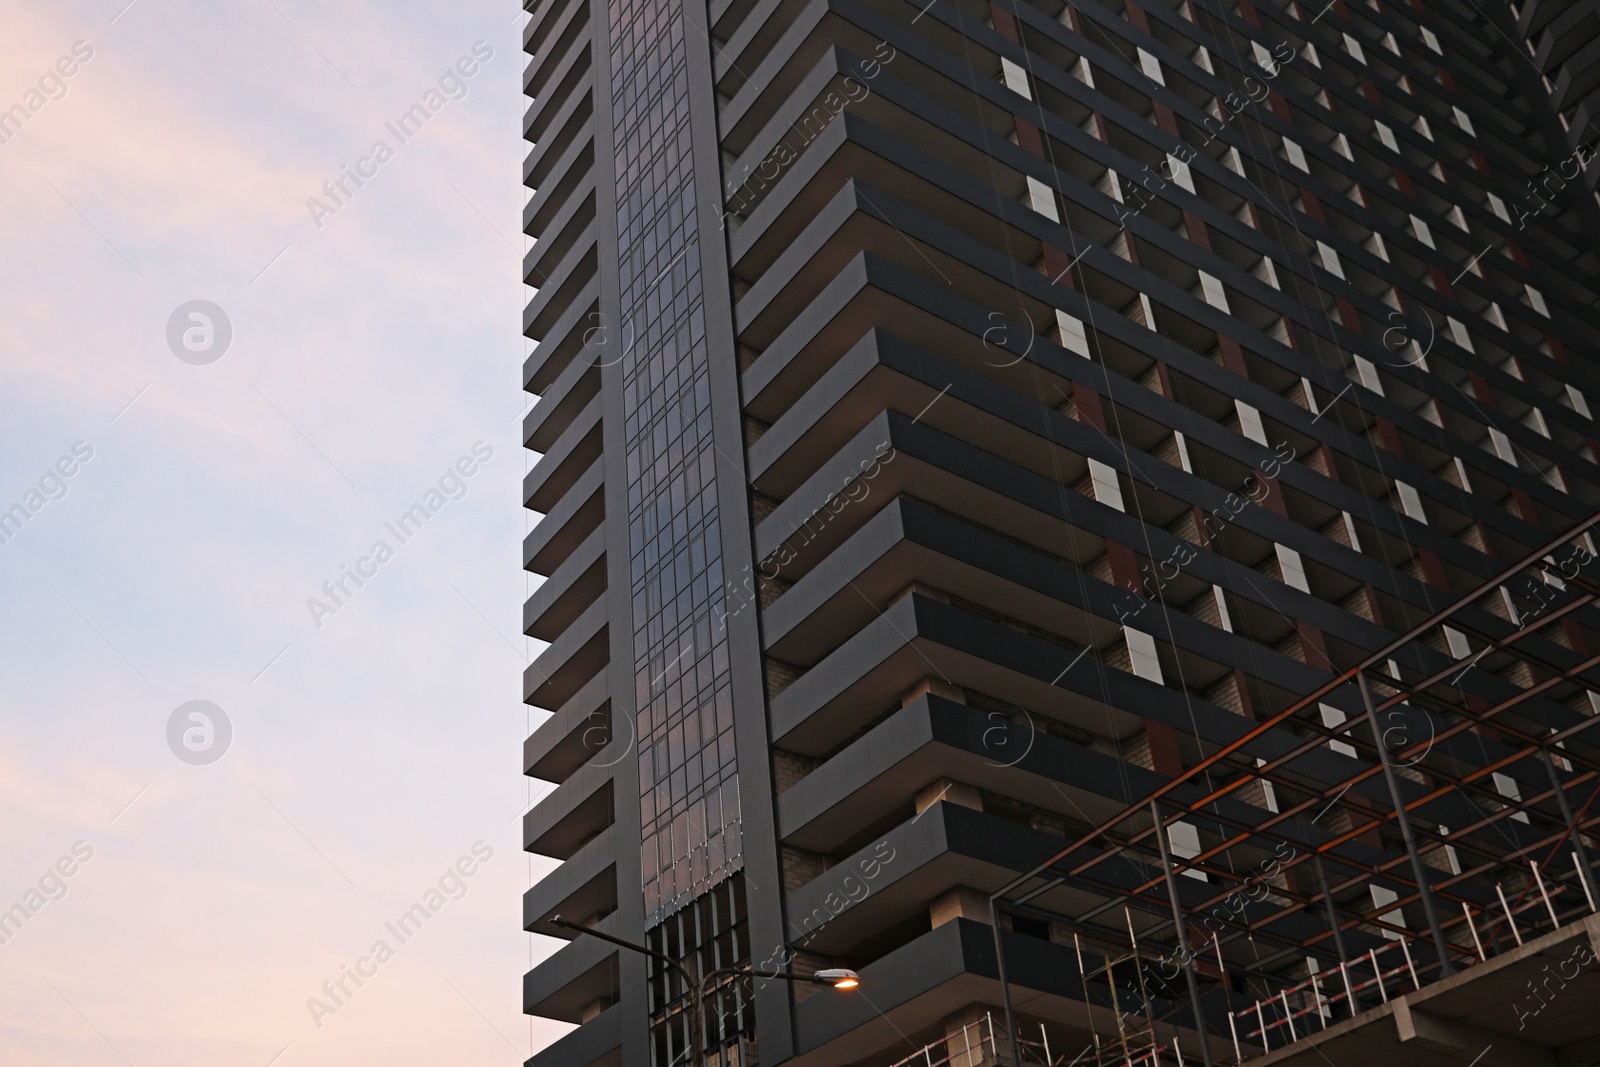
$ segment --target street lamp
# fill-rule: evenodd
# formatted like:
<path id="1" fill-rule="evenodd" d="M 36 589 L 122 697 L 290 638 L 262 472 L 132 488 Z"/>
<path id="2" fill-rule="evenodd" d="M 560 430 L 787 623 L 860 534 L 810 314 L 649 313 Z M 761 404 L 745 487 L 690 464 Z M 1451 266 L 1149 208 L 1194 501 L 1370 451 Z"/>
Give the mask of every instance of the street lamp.
<path id="1" fill-rule="evenodd" d="M 835 989 L 844 990 L 850 990 L 860 986 L 860 979 L 856 972 L 846 969 L 824 969 L 816 972 L 811 980 L 830 985 Z"/>
<path id="2" fill-rule="evenodd" d="M 547 920 L 553 925 L 587 935 L 659 960 L 674 968 L 684 978 L 687 988 L 691 991 L 690 1034 L 689 1038 L 693 1052 L 692 1063 L 698 1067 L 704 1067 L 704 1039 L 702 1033 L 705 984 L 721 976 L 756 973 L 750 966 L 717 969 L 701 977 L 698 973 L 697 955 L 692 952 L 689 958 L 694 967 L 693 973 L 671 956 L 564 919 L 558 914 Z M 855 971 L 843 968 L 821 969 L 811 976 L 788 972 L 763 972 L 758 976 L 791 982 L 826 985 L 841 991 L 853 990 L 860 985 L 860 977 Z"/>

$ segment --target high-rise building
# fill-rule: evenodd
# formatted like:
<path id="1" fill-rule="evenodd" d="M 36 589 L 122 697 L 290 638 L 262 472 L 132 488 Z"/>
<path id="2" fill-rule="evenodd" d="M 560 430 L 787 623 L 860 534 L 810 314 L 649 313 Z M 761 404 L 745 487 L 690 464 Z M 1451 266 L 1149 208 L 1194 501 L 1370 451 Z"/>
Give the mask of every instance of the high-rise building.
<path id="1" fill-rule="evenodd" d="M 539 1067 L 1319 1062 L 1317 1045 L 1469 1063 L 1474 1040 L 1544 1063 L 1596 1035 L 1575 993 L 1523 998 L 1538 964 L 1593 937 L 1599 566 L 1585 525 L 1600 504 L 1594 0 L 535 0 L 528 25 L 526 633 L 550 644 L 526 672 L 525 700 L 551 715 L 526 741 L 525 771 L 555 786 L 524 820 L 528 851 L 563 862 L 529 890 L 525 928 L 568 942 L 525 978 L 525 1011 L 577 1025 L 531 1061 Z M 773 976 L 848 967 L 853 994 Z"/>

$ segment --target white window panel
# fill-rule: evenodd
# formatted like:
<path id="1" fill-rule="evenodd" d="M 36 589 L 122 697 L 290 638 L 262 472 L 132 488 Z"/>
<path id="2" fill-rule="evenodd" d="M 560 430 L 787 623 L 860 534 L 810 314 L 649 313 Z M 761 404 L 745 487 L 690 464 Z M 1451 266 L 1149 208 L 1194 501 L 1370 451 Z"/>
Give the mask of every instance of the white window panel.
<path id="1" fill-rule="evenodd" d="M 1571 408 L 1583 417 L 1593 419 L 1585 396 L 1581 391 L 1571 384 L 1565 386 Z"/>
<path id="2" fill-rule="evenodd" d="M 1140 304 L 1143 315 L 1146 328 L 1153 331 L 1156 330 L 1156 319 L 1153 306 L 1147 294 L 1141 292 L 1139 295 Z"/>
<path id="3" fill-rule="evenodd" d="M 1150 80 L 1160 85 L 1165 85 L 1162 69 L 1156 57 L 1142 48 L 1137 48 L 1140 69 Z"/>
<path id="4" fill-rule="evenodd" d="M 1002 57 L 1002 65 L 1003 81 L 1007 88 L 1028 99 L 1033 99 L 1029 76 L 1024 68 L 1009 58 Z"/>
<path id="5" fill-rule="evenodd" d="M 1518 461 L 1512 444 L 1507 436 L 1496 427 L 1491 426 L 1487 428 L 1493 447 L 1494 453 L 1505 462 L 1516 465 Z"/>
<path id="6" fill-rule="evenodd" d="M 1241 400 L 1236 399 L 1235 404 L 1240 423 L 1241 433 L 1249 439 L 1263 445 L 1269 444 L 1260 413 L 1255 407 Z"/>
<path id="7" fill-rule="evenodd" d="M 1470 135 L 1475 135 L 1475 130 L 1469 116 L 1460 108 L 1456 106 L 1452 106 L 1453 116 L 1458 126 Z"/>
<path id="8" fill-rule="evenodd" d="M 1343 725 L 1347 721 L 1348 717 L 1344 711 L 1324 703 L 1319 703 L 1319 712 L 1323 725 L 1331 730 Z M 1356 749 L 1348 742 L 1330 739 L 1327 745 L 1331 750 L 1355 759 L 1358 754 Z"/>
<path id="9" fill-rule="evenodd" d="M 1180 432 L 1174 431 L 1174 437 L 1181 468 L 1187 473 L 1194 474 L 1194 467 L 1188 449 L 1185 435 Z"/>
<path id="10" fill-rule="evenodd" d="M 1114 169 L 1108 168 L 1102 178 L 1098 187 L 1102 191 L 1118 202 L 1124 202 L 1123 194 L 1119 177 Z"/>
<path id="11" fill-rule="evenodd" d="M 1386 146 L 1389 150 L 1398 152 L 1398 145 L 1392 131 L 1388 126 L 1381 122 L 1375 122 L 1374 127 L 1380 142 Z"/>
<path id="12" fill-rule="evenodd" d="M 1172 853 L 1175 857 L 1187 859 L 1197 856 L 1201 851 L 1198 829 L 1191 824 L 1183 821 L 1177 821 L 1167 827 L 1168 842 Z M 1204 872 L 1192 869 L 1185 869 L 1184 875 L 1202 881 L 1210 881 Z"/>
<path id="13" fill-rule="evenodd" d="M 1460 347 L 1470 352 L 1475 352 L 1469 332 L 1461 322 L 1453 317 L 1447 316 L 1447 323 L 1453 342 Z"/>
<path id="14" fill-rule="evenodd" d="M 1341 513 L 1345 530 L 1353 550 L 1361 552 L 1361 544 L 1354 518 L 1350 512 L 1346 511 Z"/>
<path id="15" fill-rule="evenodd" d="M 1442 627 L 1448 648 L 1452 657 L 1459 661 L 1470 657 L 1472 653 L 1467 637 L 1459 631 L 1449 626 Z"/>
<path id="16" fill-rule="evenodd" d="M 1192 194 L 1196 192 L 1188 164 L 1174 156 L 1169 154 L 1168 159 L 1169 170 L 1175 183 L 1179 186 Z"/>
<path id="17" fill-rule="evenodd" d="M 1210 305 L 1231 314 L 1222 282 L 1217 278 L 1201 270 L 1199 274 L 1203 298 Z"/>
<path id="18" fill-rule="evenodd" d="M 1119 481 L 1113 468 L 1097 459 L 1089 458 L 1088 463 L 1091 474 L 1091 483 L 1096 501 L 1121 511 L 1126 511 Z"/>
<path id="19" fill-rule="evenodd" d="M 1514 778 L 1499 772 L 1492 772 L 1493 783 L 1497 792 L 1513 804 L 1521 801 L 1520 785 Z M 1530 822 L 1526 813 L 1518 811 L 1511 814 L 1510 819 L 1526 824 Z"/>
<path id="20" fill-rule="evenodd" d="M 1292 165 L 1303 171 L 1309 172 L 1309 166 L 1303 149 L 1296 142 L 1284 137 L 1283 144 L 1285 156 Z"/>
<path id="21" fill-rule="evenodd" d="M 1548 318 L 1550 314 L 1542 293 L 1531 285 L 1525 283 L 1525 288 L 1530 306 L 1541 315 Z"/>
<path id="22" fill-rule="evenodd" d="M 1504 608 L 1510 621 L 1516 626 L 1520 628 L 1521 624 L 1520 612 L 1511 591 L 1503 586 L 1499 590 Z M 1597 695 L 1590 692 L 1591 704 L 1596 712 L 1600 712 L 1600 703 L 1595 702 Z"/>
<path id="23" fill-rule="evenodd" d="M 1436 248 L 1429 225 L 1415 215 L 1409 216 L 1412 231 L 1418 240 L 1430 248 Z"/>
<path id="24" fill-rule="evenodd" d="M 1364 53 L 1361 45 L 1357 40 L 1347 33 L 1343 35 L 1343 42 L 1347 53 L 1359 62 L 1366 64 Z"/>
<path id="25" fill-rule="evenodd" d="M 1397 480 L 1395 484 L 1402 503 L 1402 509 L 1407 516 L 1419 522 L 1427 523 L 1427 516 L 1421 496 L 1415 488 L 1408 484 Z"/>
<path id="26" fill-rule="evenodd" d="M 1280 813 L 1280 808 L 1273 783 L 1261 778 L 1264 801 L 1269 811 L 1276 813 Z M 1257 756 L 1256 763 L 1258 768 L 1265 766 L 1267 761 Z"/>
<path id="27" fill-rule="evenodd" d="M 1346 279 L 1337 252 L 1328 244 L 1319 240 L 1317 244 L 1322 264 L 1326 270 L 1342 280 Z"/>
<path id="28" fill-rule="evenodd" d="M 1309 379 L 1303 377 L 1300 379 L 1302 392 L 1308 410 L 1314 415 L 1319 415 L 1321 411 L 1316 399 L 1313 386 Z"/>
<path id="29" fill-rule="evenodd" d="M 1057 209 L 1054 191 L 1048 186 L 1030 175 L 1027 179 L 1030 205 L 1034 211 L 1056 222 L 1060 221 Z"/>
<path id="30" fill-rule="evenodd" d="M 1263 257 L 1253 271 L 1253 275 L 1273 288 L 1281 291 L 1281 285 L 1273 261 L 1267 257 Z"/>
<path id="31" fill-rule="evenodd" d="M 1443 845 L 1444 852 L 1448 868 L 1452 875 L 1460 875 L 1462 870 L 1458 855 L 1454 846 L 1447 843 Z M 1441 825 L 1438 830 L 1441 837 L 1448 836 L 1450 831 L 1447 826 Z"/>
<path id="32" fill-rule="evenodd" d="M 1383 908 L 1399 900 L 1398 893 L 1383 886 L 1371 885 L 1369 887 L 1374 908 Z M 1399 909 L 1393 909 L 1380 914 L 1379 919 L 1396 926 L 1405 927 L 1403 912 Z M 1382 934 L 1387 940 L 1399 940 L 1403 936 L 1397 932 L 1385 929 Z"/>
<path id="33" fill-rule="evenodd" d="M 1212 588 L 1214 599 L 1218 612 L 1219 620 L 1222 628 L 1230 633 L 1234 631 L 1224 592 L 1221 587 L 1213 586 Z"/>
<path id="34" fill-rule="evenodd" d="M 1281 544 L 1274 544 L 1284 583 L 1303 592 L 1310 592 L 1309 586 L 1301 556 L 1296 550 Z"/>
<path id="35" fill-rule="evenodd" d="M 1494 214 L 1507 223 L 1511 222 L 1510 218 L 1503 200 L 1491 192 L 1487 194 L 1489 205 Z"/>
<path id="36" fill-rule="evenodd" d="M 1444 54 L 1436 35 L 1426 27 L 1421 27 L 1421 34 L 1427 46 L 1440 55 Z"/>
<path id="37" fill-rule="evenodd" d="M 1164 684 L 1164 678 L 1154 637 L 1131 627 L 1123 626 L 1124 635 L 1130 655 L 1130 663 L 1135 676 L 1160 684 Z"/>
<path id="38" fill-rule="evenodd" d="M 1055 313 L 1064 348 L 1085 358 L 1092 358 L 1084 325 L 1082 321 L 1058 309 Z"/>
<path id="39" fill-rule="evenodd" d="M 1354 360 L 1360 383 L 1370 390 L 1380 395 L 1384 395 L 1383 385 L 1377 368 L 1372 362 L 1360 356 L 1355 356 Z"/>

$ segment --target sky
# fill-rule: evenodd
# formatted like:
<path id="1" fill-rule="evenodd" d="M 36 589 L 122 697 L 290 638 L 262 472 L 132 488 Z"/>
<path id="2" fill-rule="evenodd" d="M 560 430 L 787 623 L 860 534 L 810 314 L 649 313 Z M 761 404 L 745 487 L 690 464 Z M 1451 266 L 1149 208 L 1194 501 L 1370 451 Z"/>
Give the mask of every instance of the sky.
<path id="1" fill-rule="evenodd" d="M 556 943 L 520 932 L 520 894 L 554 865 L 520 852 L 520 816 L 546 788 L 520 775 L 520 743 L 538 721 L 520 699 L 522 669 L 540 646 L 520 634 L 521 605 L 535 582 L 520 569 L 520 541 L 536 517 L 519 506 L 519 482 L 532 457 L 519 446 L 523 309 L 521 212 L 522 14 L 514 1 L 238 0 L 0 0 L 0 750 L 0 1061 L 9 1067 L 439 1065 L 518 1062 L 568 1029 L 520 1014 L 520 975 Z"/>

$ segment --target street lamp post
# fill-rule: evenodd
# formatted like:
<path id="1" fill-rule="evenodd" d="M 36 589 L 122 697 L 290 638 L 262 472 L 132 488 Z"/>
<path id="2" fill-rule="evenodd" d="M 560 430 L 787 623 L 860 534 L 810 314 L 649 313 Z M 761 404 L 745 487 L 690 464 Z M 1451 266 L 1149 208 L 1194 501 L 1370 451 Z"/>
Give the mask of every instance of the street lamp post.
<path id="1" fill-rule="evenodd" d="M 632 942 L 574 923 L 556 915 L 548 920 L 553 925 L 578 932 L 659 960 L 673 968 L 683 977 L 690 994 L 690 1014 L 689 1039 L 693 1054 L 691 1060 L 693 1067 L 705 1067 L 703 1024 L 705 983 L 721 976 L 756 973 L 748 966 L 716 969 L 700 977 L 697 953 L 691 953 L 692 972 L 671 956 Z M 838 968 L 820 970 L 811 976 L 787 972 L 762 973 L 761 977 L 778 979 L 794 983 L 820 984 L 841 990 L 855 989 L 860 983 L 859 975 L 852 970 Z"/>

